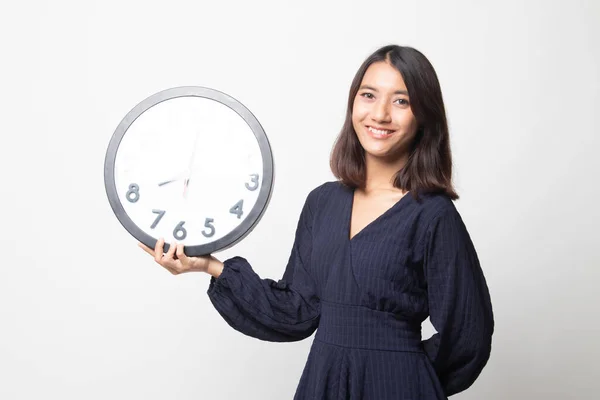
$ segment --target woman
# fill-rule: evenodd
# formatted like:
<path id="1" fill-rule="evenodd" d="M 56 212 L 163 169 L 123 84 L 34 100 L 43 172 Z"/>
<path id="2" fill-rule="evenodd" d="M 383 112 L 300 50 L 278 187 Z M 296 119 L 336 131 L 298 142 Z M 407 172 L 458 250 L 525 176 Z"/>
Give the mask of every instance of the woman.
<path id="1" fill-rule="evenodd" d="M 163 255 L 164 240 L 159 240 L 154 250 L 141 245 L 161 265 L 175 274 L 191 271 L 202 271 L 212 275 L 208 295 L 217 310 L 233 328 L 247 335 L 267 341 L 298 341 L 317 332 L 294 399 L 444 399 L 469 387 L 479 375 L 489 358 L 494 324 L 490 297 L 474 246 L 453 201 L 459 198 L 451 184 L 452 164 L 445 110 L 436 73 L 426 57 L 413 48 L 390 45 L 381 48 L 368 57 L 357 72 L 351 86 L 346 119 L 331 156 L 332 171 L 338 180 L 320 185 L 308 195 L 300 216 L 291 255 L 281 280 L 261 279 L 244 258 L 234 257 L 222 262 L 213 257 L 186 257 L 181 244 L 175 244 Z M 426 340 L 421 340 L 421 324 L 428 316 L 438 333 Z"/>

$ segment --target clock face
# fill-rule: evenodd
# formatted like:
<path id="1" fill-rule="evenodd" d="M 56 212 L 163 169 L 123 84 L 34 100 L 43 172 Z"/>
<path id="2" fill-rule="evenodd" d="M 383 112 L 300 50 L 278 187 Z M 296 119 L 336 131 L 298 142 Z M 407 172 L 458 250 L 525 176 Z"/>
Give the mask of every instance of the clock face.
<path id="1" fill-rule="evenodd" d="M 144 100 L 125 117 L 115 132 L 108 149 L 105 165 L 105 182 L 108 196 L 116 216 L 127 230 L 136 238 L 150 247 L 154 247 L 157 239 L 163 237 L 167 243 L 184 243 L 187 255 L 209 254 L 233 245 L 247 235 L 259 220 L 269 201 L 273 180 L 272 154 L 265 134 L 255 117 L 240 103 L 223 93 L 206 88 L 185 87 L 166 90 Z"/>

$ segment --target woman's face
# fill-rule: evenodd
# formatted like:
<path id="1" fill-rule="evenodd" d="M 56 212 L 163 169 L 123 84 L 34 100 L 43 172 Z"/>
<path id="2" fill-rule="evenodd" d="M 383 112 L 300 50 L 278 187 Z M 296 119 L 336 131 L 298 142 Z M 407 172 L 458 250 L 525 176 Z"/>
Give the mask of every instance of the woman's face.
<path id="1" fill-rule="evenodd" d="M 408 154 L 410 144 L 416 133 L 418 124 L 412 112 L 407 89 L 401 74 L 387 62 L 382 61 L 371 64 L 366 71 L 353 104 L 352 123 L 358 138 L 368 157 L 383 158 L 387 160 L 399 160 Z"/>

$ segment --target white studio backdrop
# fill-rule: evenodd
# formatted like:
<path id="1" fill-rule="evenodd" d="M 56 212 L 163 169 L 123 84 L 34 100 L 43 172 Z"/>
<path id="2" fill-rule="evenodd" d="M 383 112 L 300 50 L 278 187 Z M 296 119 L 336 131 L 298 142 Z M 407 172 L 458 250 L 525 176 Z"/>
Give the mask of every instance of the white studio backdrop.
<path id="1" fill-rule="evenodd" d="M 262 221 L 244 241 L 217 256 L 223 259 L 237 254 L 248 258 L 262 277 L 280 278 L 289 254 L 300 209 L 309 190 L 332 178 L 328 165 L 329 152 L 343 121 L 350 82 L 362 60 L 380 46 L 391 43 L 416 47 L 431 60 L 440 78 L 448 112 L 455 165 L 455 180 L 461 199 L 456 203 L 475 242 L 491 291 L 496 320 L 492 357 L 476 384 L 456 399 L 596 399 L 600 367 L 598 284 L 600 280 L 599 185 L 600 2 L 596 1 L 287 1 L 39 1 L 3 2 L 0 9 L 0 101 L 1 241 L 3 253 L 0 271 L 0 399 L 291 399 L 313 340 L 283 344 L 261 342 L 233 331 L 212 307 L 206 294 L 210 276 L 197 274 L 172 276 L 142 251 L 113 215 L 104 190 L 103 165 L 107 144 L 121 118 L 139 101 L 165 88 L 188 85 L 208 86 L 237 98 L 255 114 L 271 140 L 276 168 L 274 194 Z"/>

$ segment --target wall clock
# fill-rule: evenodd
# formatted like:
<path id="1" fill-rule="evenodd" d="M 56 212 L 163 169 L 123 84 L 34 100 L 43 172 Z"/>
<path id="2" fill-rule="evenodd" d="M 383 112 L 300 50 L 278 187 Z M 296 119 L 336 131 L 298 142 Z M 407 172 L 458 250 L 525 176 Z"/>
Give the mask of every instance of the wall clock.
<path id="1" fill-rule="evenodd" d="M 152 248 L 160 237 L 165 237 L 165 253 L 173 242 L 183 243 L 187 256 L 207 255 L 230 247 L 246 237 L 260 220 L 269 203 L 274 181 L 274 167 L 272 151 L 266 134 L 256 117 L 241 103 L 225 93 L 206 87 L 187 86 L 163 90 L 143 100 L 127 113 L 115 130 L 107 148 L 104 166 L 104 183 L 109 202 L 117 218 L 124 228 L 139 241 Z"/>

